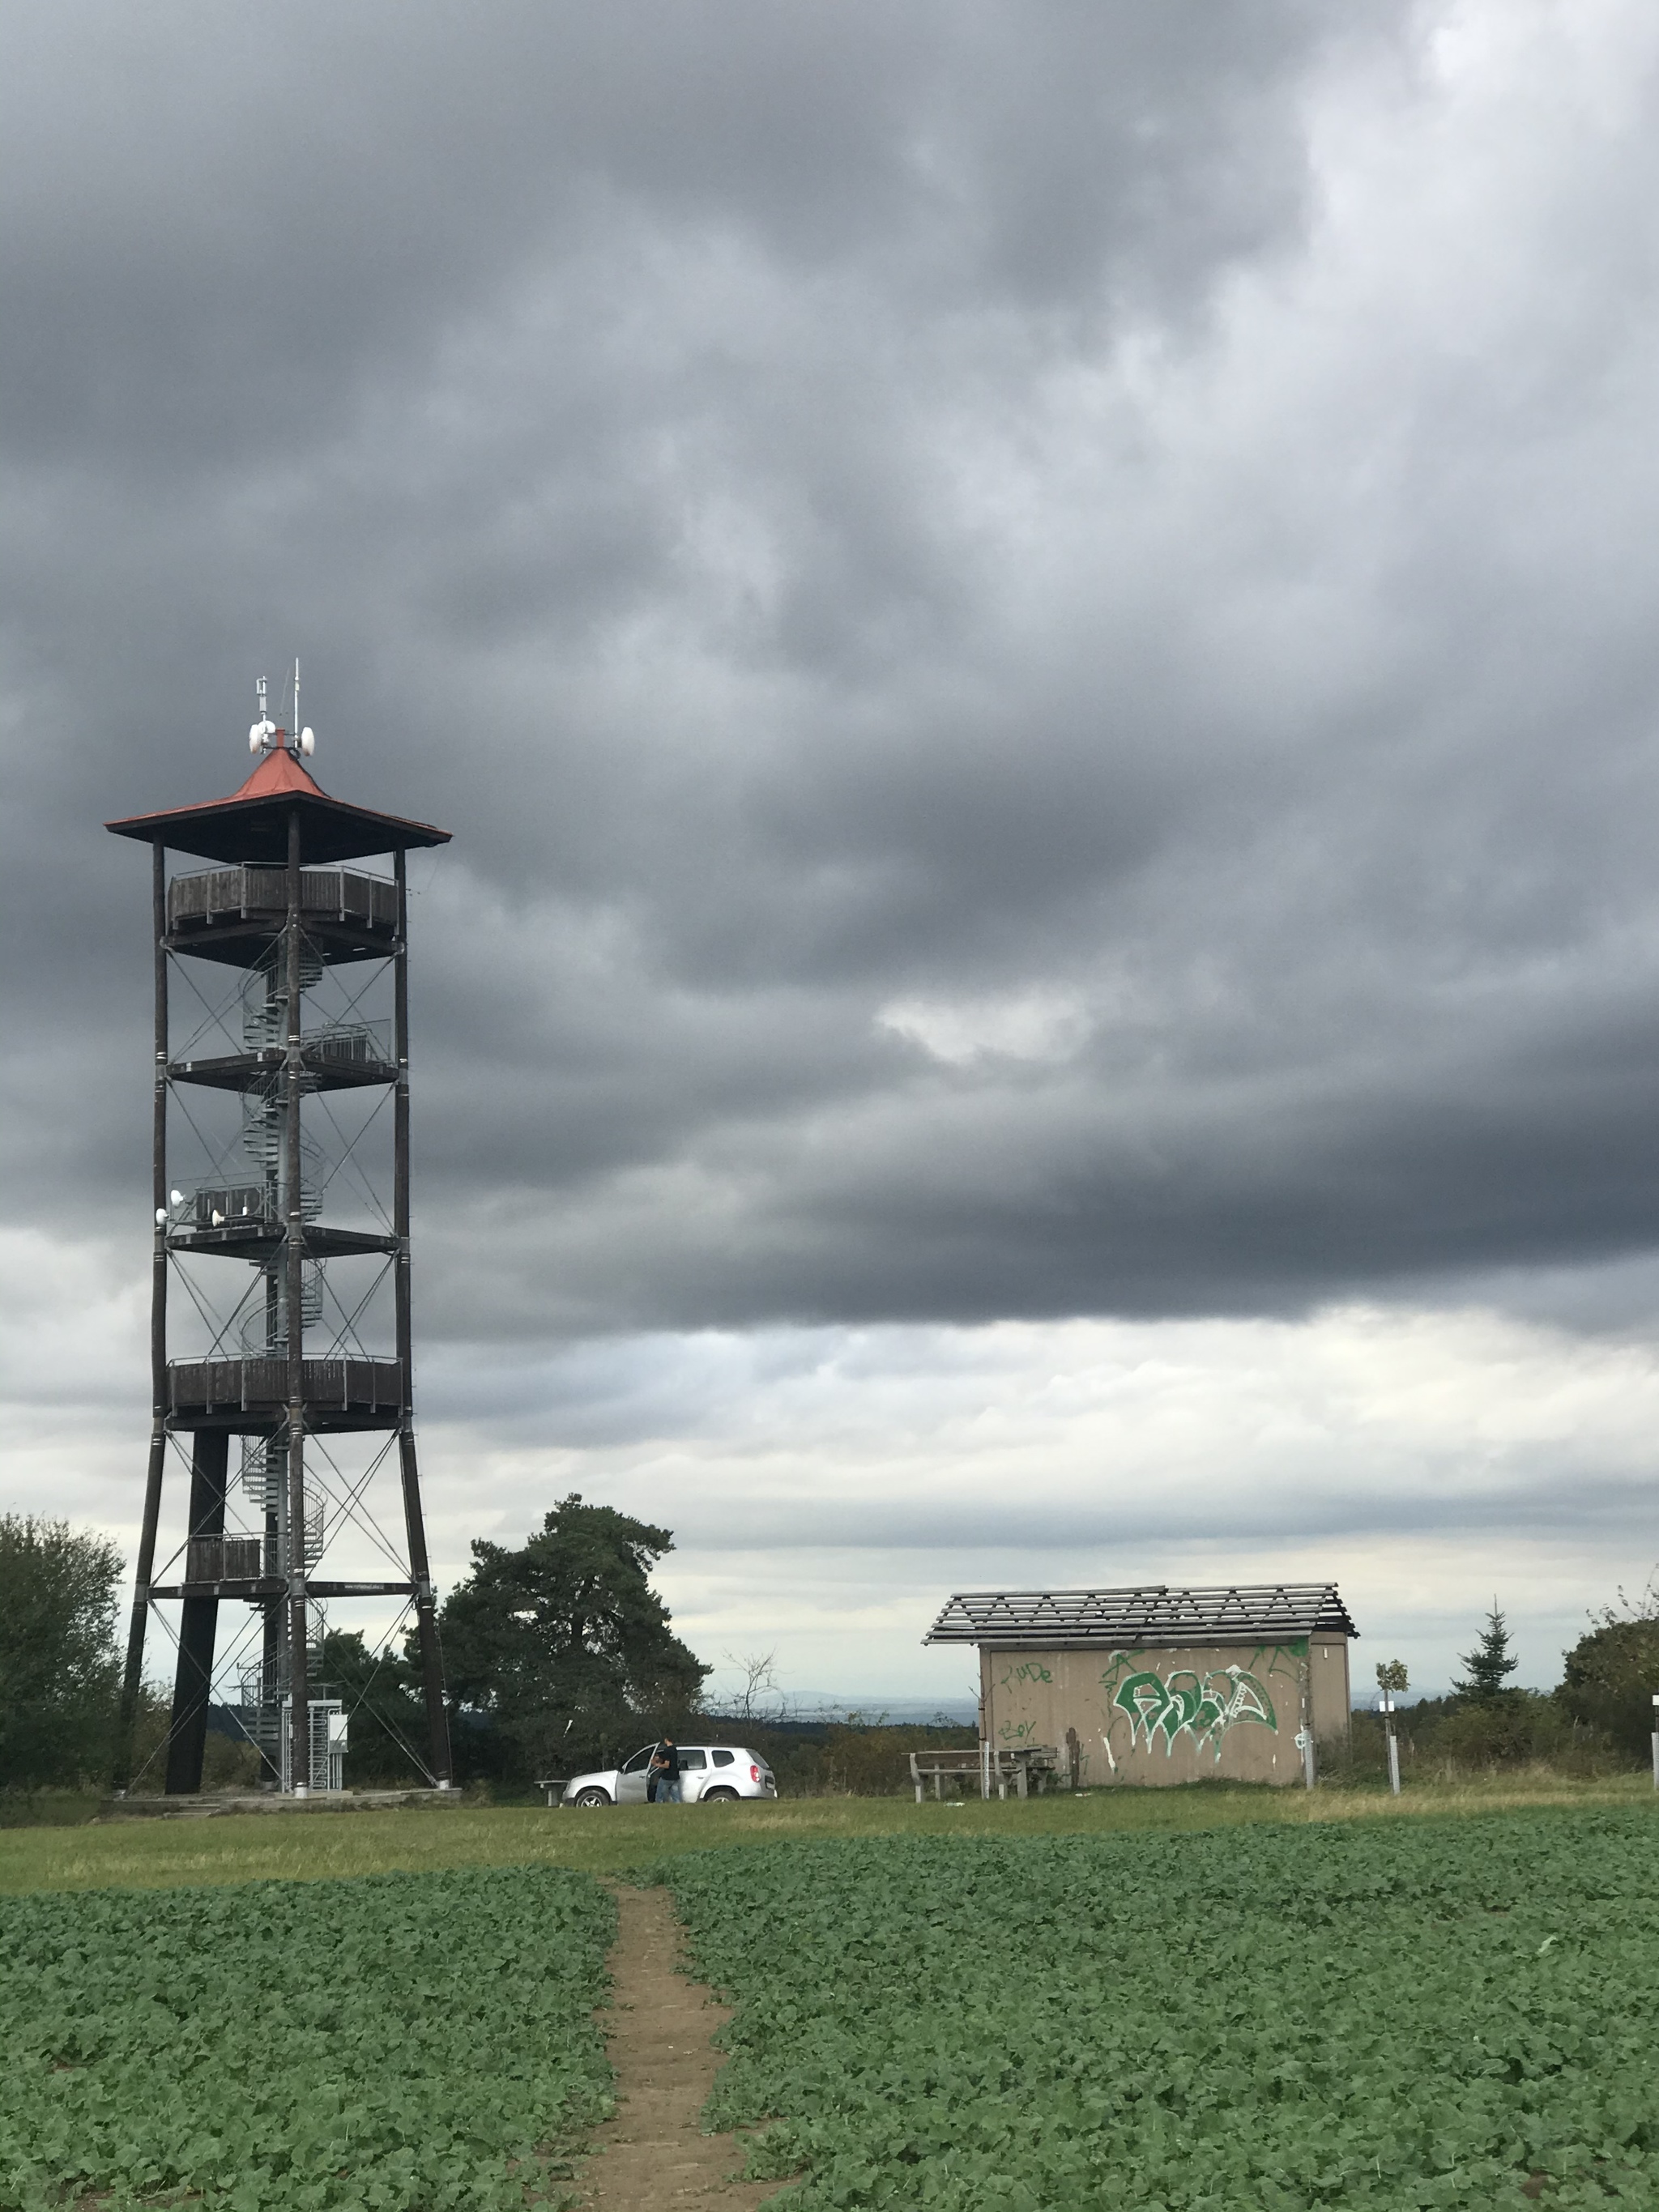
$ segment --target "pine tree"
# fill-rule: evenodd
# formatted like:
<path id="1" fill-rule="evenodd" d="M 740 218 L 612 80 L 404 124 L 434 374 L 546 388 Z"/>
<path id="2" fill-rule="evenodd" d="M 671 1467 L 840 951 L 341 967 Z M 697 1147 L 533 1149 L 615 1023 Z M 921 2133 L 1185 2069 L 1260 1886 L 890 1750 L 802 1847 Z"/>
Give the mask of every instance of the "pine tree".
<path id="1" fill-rule="evenodd" d="M 672 1533 L 571 1495 L 546 1515 L 541 1529 L 516 1550 L 475 1540 L 471 1573 L 446 1600 L 440 1618 L 449 1686 L 463 1709 L 492 1718 L 522 1776 L 550 1771 L 555 1759 L 590 1761 L 693 1711 L 708 1670 L 672 1632 L 668 1607 L 650 1584 L 649 1571 L 672 1547 Z"/>
<path id="2" fill-rule="evenodd" d="M 1453 1683 L 1454 1694 L 1461 1698 L 1489 1701 L 1510 1694 L 1505 1678 L 1516 1671 L 1519 1661 L 1510 1654 L 1509 1636 L 1504 1617 L 1495 1600 L 1476 1650 L 1468 1655 L 1460 1655 L 1461 1663 L 1468 1673 L 1468 1680 Z"/>

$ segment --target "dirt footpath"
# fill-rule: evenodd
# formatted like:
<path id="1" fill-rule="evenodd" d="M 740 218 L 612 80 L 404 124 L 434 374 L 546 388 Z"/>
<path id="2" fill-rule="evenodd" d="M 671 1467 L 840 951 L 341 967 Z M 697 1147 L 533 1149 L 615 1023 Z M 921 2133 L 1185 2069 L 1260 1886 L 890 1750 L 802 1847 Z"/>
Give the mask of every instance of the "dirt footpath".
<path id="1" fill-rule="evenodd" d="M 585 2164 L 580 2185 L 594 2212 L 639 2212 L 668 2204 L 692 2204 L 746 2212 L 775 2195 L 785 2183 L 738 2183 L 730 2179 L 744 2164 L 744 2146 L 736 2136 L 705 2136 L 700 2132 L 700 2113 L 721 2061 L 709 2038 L 732 2015 L 706 1989 L 674 1970 L 684 1939 L 666 1889 L 641 1890 L 614 1885 L 620 1913 L 618 1935 L 608 1962 L 613 1979 L 612 2010 L 602 2017 L 617 2076 L 617 2112 L 599 2132 L 594 2153 Z"/>

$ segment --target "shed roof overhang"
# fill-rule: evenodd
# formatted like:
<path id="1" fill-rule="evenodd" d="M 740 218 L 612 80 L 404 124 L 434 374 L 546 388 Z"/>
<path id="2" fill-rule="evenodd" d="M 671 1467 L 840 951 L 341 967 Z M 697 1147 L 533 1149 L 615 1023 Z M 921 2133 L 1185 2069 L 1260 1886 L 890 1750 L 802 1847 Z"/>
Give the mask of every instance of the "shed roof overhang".
<path id="1" fill-rule="evenodd" d="M 1297 1585 L 1243 1585 L 1200 1589 L 1158 1585 L 1113 1589 L 966 1593 L 951 1595 L 923 1642 L 972 1644 L 995 1648 L 1059 1649 L 1130 1644 L 1139 1648 L 1273 1641 L 1318 1634 L 1354 1638 L 1358 1633 L 1334 1583 Z"/>
<path id="2" fill-rule="evenodd" d="M 109 822 L 105 825 L 112 833 L 219 861 L 283 866 L 287 860 L 289 811 L 300 813 L 301 864 L 317 865 L 449 842 L 451 833 L 441 829 L 341 802 L 325 793 L 289 749 L 280 746 L 263 758 L 238 791 L 225 799 Z"/>

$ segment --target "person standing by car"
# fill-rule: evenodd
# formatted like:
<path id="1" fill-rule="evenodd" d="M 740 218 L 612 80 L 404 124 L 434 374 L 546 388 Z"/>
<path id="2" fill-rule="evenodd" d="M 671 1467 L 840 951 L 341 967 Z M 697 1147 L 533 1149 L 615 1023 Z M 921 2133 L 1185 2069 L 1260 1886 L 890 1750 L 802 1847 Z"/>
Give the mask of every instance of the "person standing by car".
<path id="1" fill-rule="evenodd" d="M 665 1730 L 652 1755 L 647 1792 L 650 1802 L 677 1802 L 680 1801 L 679 1762 L 678 1749 L 672 1734 Z"/>

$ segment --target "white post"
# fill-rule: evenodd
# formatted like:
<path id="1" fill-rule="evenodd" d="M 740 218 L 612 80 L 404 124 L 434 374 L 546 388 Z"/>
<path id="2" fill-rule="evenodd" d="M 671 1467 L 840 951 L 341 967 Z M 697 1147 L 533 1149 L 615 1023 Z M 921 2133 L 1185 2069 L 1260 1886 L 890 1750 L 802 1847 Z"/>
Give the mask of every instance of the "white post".
<path id="1" fill-rule="evenodd" d="M 1654 1785 L 1656 1791 L 1659 1791 L 1659 1693 L 1654 1693 L 1652 1699 L 1656 1725 L 1651 1738 L 1652 1757 Z"/>
<path id="2" fill-rule="evenodd" d="M 1401 1783 L 1398 1747 L 1394 1722 L 1395 1704 L 1392 1695 L 1384 1691 L 1381 1699 L 1379 1709 L 1384 1717 L 1390 1789 L 1393 1795 L 1398 1796 L 1401 1793 Z"/>
<path id="3" fill-rule="evenodd" d="M 982 1738 L 981 1744 L 981 1799 L 988 1802 L 991 1793 L 990 1780 L 991 1770 L 990 1765 L 991 1747 L 988 1738 Z"/>

